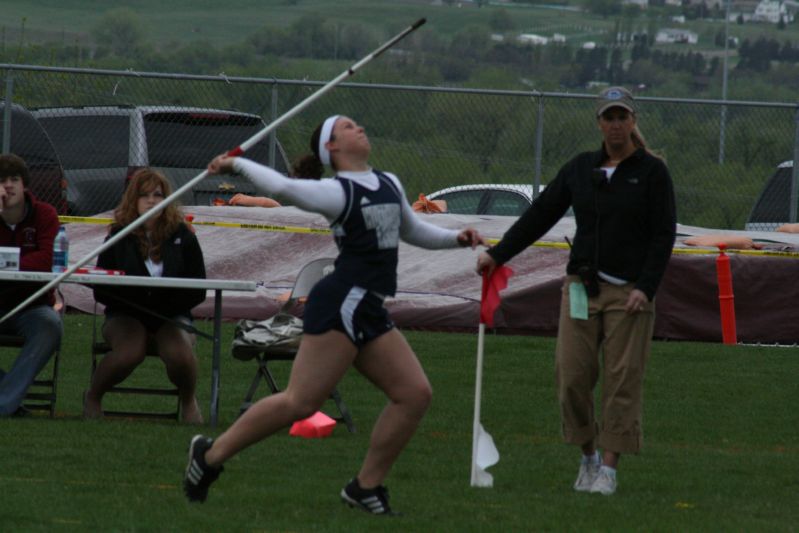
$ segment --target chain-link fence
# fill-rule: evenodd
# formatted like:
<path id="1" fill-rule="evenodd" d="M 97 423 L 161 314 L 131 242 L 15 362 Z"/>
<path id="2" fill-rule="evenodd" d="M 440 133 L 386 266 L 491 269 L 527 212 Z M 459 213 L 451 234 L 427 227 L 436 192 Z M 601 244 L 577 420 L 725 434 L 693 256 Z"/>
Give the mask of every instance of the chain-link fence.
<path id="1" fill-rule="evenodd" d="M 113 207 L 119 199 L 126 175 L 144 164 L 160 168 L 178 185 L 197 174 L 214 154 L 235 146 L 317 90 L 323 83 L 306 81 L 57 68 L 0 64 L 3 75 L 3 152 L 19 150 L 30 161 L 38 161 L 37 153 L 23 143 L 22 116 L 32 115 L 48 134 L 63 168 L 66 186 L 64 207 L 82 215 Z M 372 165 L 399 174 L 411 201 L 419 194 L 463 184 L 529 184 L 532 192 L 553 179 L 561 165 L 581 151 L 598 149 L 601 141 L 593 111 L 595 95 L 376 85 L 345 83 L 284 125 L 249 156 L 282 170 L 309 150 L 308 139 L 318 123 L 333 112 L 351 116 L 366 127 L 373 146 Z M 791 169 L 778 194 L 761 196 L 780 163 L 792 160 L 799 149 L 796 104 L 655 98 L 639 96 L 639 125 L 651 149 L 665 157 L 675 183 L 679 221 L 684 224 L 741 230 L 751 220 L 750 229 L 770 229 L 776 224 L 797 220 L 797 177 Z M 235 192 L 253 192 L 247 183 L 231 178 L 202 183 L 183 203 L 206 204 L 227 199 Z"/>

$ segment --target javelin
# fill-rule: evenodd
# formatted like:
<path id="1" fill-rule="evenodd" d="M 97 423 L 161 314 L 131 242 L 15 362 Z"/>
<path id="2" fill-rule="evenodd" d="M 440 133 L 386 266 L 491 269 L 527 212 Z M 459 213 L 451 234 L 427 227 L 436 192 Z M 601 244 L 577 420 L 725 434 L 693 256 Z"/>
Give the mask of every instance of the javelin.
<path id="1" fill-rule="evenodd" d="M 264 128 L 237 147 L 228 151 L 227 155 L 232 157 L 241 155 L 278 127 L 297 114 L 350 76 L 354 75 L 357 70 L 380 55 L 426 22 L 426 18 L 421 18 L 388 41 L 360 60 Z M 102 252 L 109 248 L 165 208 L 178 197 L 189 190 L 209 175 L 205 170 L 175 191 L 161 202 L 143 214 L 119 232 L 41 288 L 0 319 L 0 324 L 57 285 Z"/>

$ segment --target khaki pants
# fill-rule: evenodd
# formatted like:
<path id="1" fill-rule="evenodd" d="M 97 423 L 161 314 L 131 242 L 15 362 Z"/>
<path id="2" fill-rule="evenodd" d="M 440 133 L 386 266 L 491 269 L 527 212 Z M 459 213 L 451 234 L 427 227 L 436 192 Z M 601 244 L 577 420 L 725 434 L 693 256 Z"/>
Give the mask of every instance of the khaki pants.
<path id="1" fill-rule="evenodd" d="M 576 276 L 567 276 L 563 287 L 557 341 L 555 375 L 562 422 L 562 431 L 565 442 L 582 446 L 592 441 L 598 448 L 618 453 L 638 453 L 642 443 L 642 391 L 645 366 L 651 346 L 654 323 L 654 301 L 646 304 L 643 311 L 627 314 L 624 309 L 628 296 L 634 287 L 632 283 L 620 286 L 602 282 L 599 296 L 588 299 L 588 320 L 570 318 L 569 284 L 581 280 Z M 594 391 L 602 366 L 601 415 L 599 426 L 595 420 Z"/>

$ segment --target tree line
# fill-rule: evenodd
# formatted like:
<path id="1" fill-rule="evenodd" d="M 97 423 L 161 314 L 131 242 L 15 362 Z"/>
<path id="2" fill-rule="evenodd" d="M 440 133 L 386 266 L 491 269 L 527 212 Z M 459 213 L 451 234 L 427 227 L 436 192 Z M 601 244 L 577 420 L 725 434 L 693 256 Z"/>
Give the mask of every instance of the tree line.
<path id="1" fill-rule="evenodd" d="M 773 38 L 760 37 L 752 43 L 749 39 L 743 41 L 738 51 L 740 58 L 737 68 L 751 71 L 764 72 L 778 67 L 771 62 L 799 63 L 799 46 L 794 46 L 788 39 L 782 43 Z"/>
<path id="2" fill-rule="evenodd" d="M 605 40 L 588 49 L 567 42 L 538 46 L 521 43 L 513 38 L 515 22 L 507 10 L 492 8 L 485 24 L 464 27 L 449 38 L 425 27 L 405 41 L 365 75 L 373 82 L 483 86 L 502 89 L 535 88 L 548 91 L 583 88 L 590 82 L 599 81 L 644 86 L 657 94 L 667 87 L 672 96 L 696 95 L 695 77 L 719 78 L 719 55 L 711 57 L 691 50 L 671 51 L 653 45 L 655 29 L 653 22 L 645 32 L 633 31 L 629 20 L 620 18 Z M 285 28 L 266 28 L 225 47 L 215 47 L 203 41 L 161 48 L 155 46 L 148 40 L 146 27 L 136 13 L 126 8 L 117 8 L 105 13 L 92 31 L 93 45 L 54 43 L 2 47 L 0 58 L 8 62 L 197 73 L 227 72 L 242 75 L 256 75 L 268 71 L 273 76 L 307 78 L 307 59 L 312 59 L 321 79 L 339 67 L 341 62 L 361 58 L 387 37 L 378 29 L 354 22 L 330 21 L 315 13 L 307 13 Z M 799 79 L 794 79 L 792 66 L 799 62 L 799 48 L 788 41 L 780 42 L 773 37 L 762 37 L 754 41 L 745 40 L 738 49 L 737 78 L 731 86 L 749 85 L 751 72 L 771 74 L 764 82 L 782 87 L 784 79 L 789 81 L 786 90 L 799 86 Z M 507 36 L 500 41 L 495 38 L 497 33 Z"/>

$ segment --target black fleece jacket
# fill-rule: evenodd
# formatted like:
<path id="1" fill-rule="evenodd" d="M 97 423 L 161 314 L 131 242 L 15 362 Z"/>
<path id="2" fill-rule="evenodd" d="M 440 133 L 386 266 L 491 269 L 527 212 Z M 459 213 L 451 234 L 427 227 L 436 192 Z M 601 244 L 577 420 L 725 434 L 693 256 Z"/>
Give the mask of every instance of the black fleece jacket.
<path id="1" fill-rule="evenodd" d="M 576 230 L 567 268 L 567 274 L 577 274 L 581 266 L 588 266 L 612 276 L 631 281 L 652 300 L 662 278 L 671 254 L 676 232 L 676 211 L 672 181 L 665 163 L 641 148 L 620 163 L 608 183 L 599 167 L 608 158 L 604 148 L 598 151 L 581 153 L 562 167 L 558 174 L 531 206 L 505 234 L 500 242 L 488 252 L 498 264 L 503 264 L 549 231 L 572 205 L 575 214 Z"/>
<path id="2" fill-rule="evenodd" d="M 135 316 L 142 312 L 125 304 L 126 300 L 168 317 L 184 314 L 189 314 L 191 309 L 205 300 L 206 291 L 202 289 L 175 289 L 144 287 L 107 287 L 95 286 L 94 294 L 96 300 L 106 305 L 106 312 L 129 313 Z M 163 277 L 206 278 L 205 266 L 202 252 L 196 237 L 185 224 L 181 224 L 176 231 L 162 246 Z M 96 265 L 100 268 L 125 271 L 126 275 L 149 276 L 144 260 L 139 250 L 137 237 L 130 233 L 123 239 L 99 255 Z M 114 227 L 109 235 L 108 239 L 122 229 Z"/>

